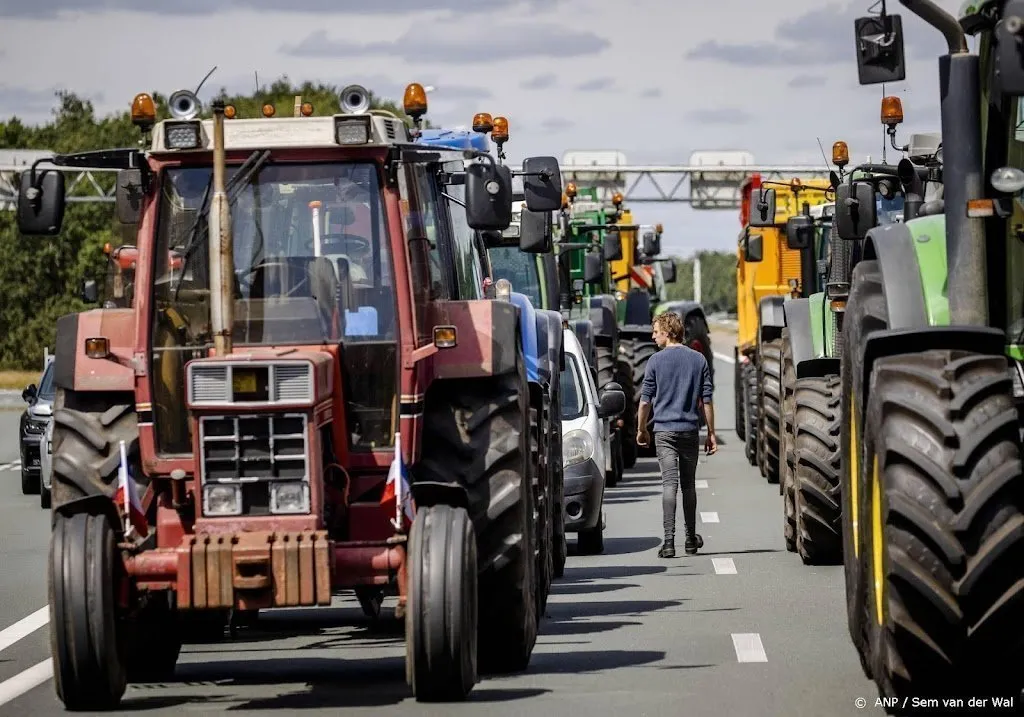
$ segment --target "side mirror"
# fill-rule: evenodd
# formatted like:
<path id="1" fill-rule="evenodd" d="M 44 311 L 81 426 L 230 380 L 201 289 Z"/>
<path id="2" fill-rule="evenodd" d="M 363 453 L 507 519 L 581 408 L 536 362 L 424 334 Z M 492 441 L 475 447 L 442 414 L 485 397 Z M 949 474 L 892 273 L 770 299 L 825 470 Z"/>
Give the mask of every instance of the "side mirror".
<path id="1" fill-rule="evenodd" d="M 868 182 L 856 182 L 851 185 L 847 184 L 840 186 L 836 191 L 835 218 L 837 232 L 840 238 L 846 240 L 858 240 L 864 238 L 868 230 L 875 226 L 877 222 L 877 211 L 874 187 Z"/>
<path id="2" fill-rule="evenodd" d="M 552 225 L 549 211 L 538 212 L 524 208 L 521 213 L 519 229 L 519 247 L 521 251 L 528 253 L 549 253 L 553 248 Z"/>
<path id="3" fill-rule="evenodd" d="M 556 158 L 551 156 L 528 157 L 523 163 L 522 173 L 523 179 L 523 191 L 526 207 L 532 211 L 539 212 L 548 212 L 557 210 L 561 208 L 562 195 L 562 187 L 559 164 Z"/>
<path id="4" fill-rule="evenodd" d="M 20 234 L 31 236 L 54 236 L 60 233 L 64 215 L 66 201 L 65 192 L 65 178 L 63 173 L 54 169 L 45 169 L 36 171 L 37 186 L 32 185 L 32 172 L 27 170 L 21 173 L 19 193 L 17 205 L 17 224 Z"/>
<path id="5" fill-rule="evenodd" d="M 115 197 L 116 213 L 118 220 L 121 224 L 131 225 L 139 223 L 143 196 L 142 189 L 142 172 L 138 169 L 127 169 L 118 171 Z"/>
<path id="6" fill-rule="evenodd" d="M 675 262 L 671 260 L 661 262 L 663 281 L 666 283 L 676 283 L 677 279 L 677 268 Z"/>
<path id="7" fill-rule="evenodd" d="M 493 166 L 488 163 L 473 163 L 466 168 L 466 204 L 467 222 L 472 229 L 504 231 L 511 223 L 512 217 L 512 202 L 511 171 L 505 166 Z"/>
<path id="8" fill-rule="evenodd" d="M 838 174 L 834 170 L 830 170 L 829 174 L 830 186 L 833 192 L 840 186 L 842 180 Z"/>
<path id="9" fill-rule="evenodd" d="M 82 301 L 88 304 L 93 304 L 98 302 L 98 287 L 96 281 L 90 279 L 83 281 L 81 292 L 80 294 Z"/>
<path id="10" fill-rule="evenodd" d="M 802 250 L 811 247 L 813 243 L 814 229 L 813 221 L 811 217 L 804 215 L 791 216 L 787 221 L 786 232 L 787 244 L 790 249 L 797 249 Z"/>
<path id="11" fill-rule="evenodd" d="M 641 253 L 647 256 L 654 257 L 661 253 L 661 245 L 660 236 L 652 231 L 650 231 L 643 234 L 641 245 Z"/>
<path id="12" fill-rule="evenodd" d="M 754 227 L 769 227 L 774 226 L 775 222 L 776 204 L 776 192 L 775 188 L 761 189 L 754 188 L 752 191 L 750 206 L 749 226 Z"/>
<path id="13" fill-rule="evenodd" d="M 588 284 L 600 284 L 604 277 L 604 263 L 601 255 L 594 253 L 586 253 L 584 261 L 584 282 Z"/>
<path id="14" fill-rule="evenodd" d="M 603 243 L 603 256 L 606 261 L 614 261 L 621 260 L 623 256 L 621 237 L 617 234 L 606 234 Z"/>
<path id="15" fill-rule="evenodd" d="M 761 262 L 763 259 L 763 239 L 761 235 L 750 234 L 745 241 L 745 261 L 751 263 Z"/>
<path id="16" fill-rule="evenodd" d="M 859 79 L 860 85 L 866 85 L 897 82 L 905 79 L 906 74 L 904 44 L 901 15 L 887 14 L 883 16 L 868 16 L 855 19 L 855 33 Z"/>
<path id="17" fill-rule="evenodd" d="M 35 401 L 37 394 L 38 390 L 36 384 L 31 384 L 23 390 L 22 395 L 23 400 L 27 403 L 31 403 Z"/>
<path id="18" fill-rule="evenodd" d="M 997 49 L 997 54 L 995 62 L 995 70 L 1000 90 L 1004 96 L 1011 96 L 1016 97 L 1024 94 L 1024 64 L 1018 35 L 1009 29 L 1006 21 L 997 24 L 994 31 Z M 1002 11 L 1002 18 L 1020 17 L 1024 16 L 1024 0 L 1009 0 Z"/>
<path id="19" fill-rule="evenodd" d="M 620 415 L 625 409 L 625 396 L 624 392 L 619 384 L 614 382 L 609 382 L 601 393 L 598 411 L 599 418 L 611 418 Z"/>

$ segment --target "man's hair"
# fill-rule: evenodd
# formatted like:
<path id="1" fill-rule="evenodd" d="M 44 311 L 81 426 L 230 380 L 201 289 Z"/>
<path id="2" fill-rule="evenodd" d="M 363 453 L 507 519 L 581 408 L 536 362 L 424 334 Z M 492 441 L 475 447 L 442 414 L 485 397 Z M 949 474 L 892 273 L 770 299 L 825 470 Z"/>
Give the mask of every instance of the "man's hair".
<path id="1" fill-rule="evenodd" d="M 684 328 L 682 320 L 676 313 L 670 311 L 659 315 L 654 319 L 653 323 L 654 327 L 663 330 L 668 336 L 669 340 L 676 343 L 681 343 L 684 339 Z"/>

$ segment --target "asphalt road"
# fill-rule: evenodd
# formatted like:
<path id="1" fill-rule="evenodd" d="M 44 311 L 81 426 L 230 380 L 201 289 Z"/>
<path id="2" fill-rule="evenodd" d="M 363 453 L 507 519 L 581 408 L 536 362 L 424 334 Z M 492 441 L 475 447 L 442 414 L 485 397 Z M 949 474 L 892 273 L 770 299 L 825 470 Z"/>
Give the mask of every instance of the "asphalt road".
<path id="1" fill-rule="evenodd" d="M 349 715 L 546 715 L 719 717 L 723 715 L 808 717 L 884 714 L 874 704 L 878 692 L 864 677 L 846 629 L 841 567 L 809 568 L 783 548 L 781 497 L 747 463 L 732 427 L 732 365 L 717 361 L 716 420 L 724 446 L 698 468 L 698 504 L 705 547 L 700 556 L 684 556 L 669 561 L 657 558 L 661 530 L 660 483 L 654 459 L 641 460 L 622 483 L 607 493 L 606 553 L 595 557 L 570 556 L 565 577 L 556 583 L 530 668 L 522 675 L 480 681 L 465 705 L 417 705 L 404 685 L 404 643 L 400 632 L 370 627 L 352 600 L 330 609 L 285 611 L 261 616 L 258 626 L 218 645 L 185 647 L 173 683 L 130 685 L 120 714 L 179 715 L 184 712 L 329 715 L 344 707 Z M 0 575 L 0 715 L 41 716 L 63 713 L 49 676 L 49 649 L 45 607 L 48 521 L 35 496 L 20 496 L 15 470 L 0 471 Z M 0 412 L 0 458 L 17 459 L 16 423 Z M 868 707 L 858 710 L 856 699 L 866 699 Z"/>

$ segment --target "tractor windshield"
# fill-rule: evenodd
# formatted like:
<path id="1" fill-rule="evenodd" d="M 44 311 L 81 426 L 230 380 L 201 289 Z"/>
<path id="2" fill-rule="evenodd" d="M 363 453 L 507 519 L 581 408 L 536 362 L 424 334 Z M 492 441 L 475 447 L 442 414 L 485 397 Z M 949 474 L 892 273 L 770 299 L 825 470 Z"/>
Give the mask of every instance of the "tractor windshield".
<path id="1" fill-rule="evenodd" d="M 536 255 L 523 252 L 516 246 L 492 248 L 488 250 L 491 263 L 494 280 L 505 278 L 511 283 L 513 291 L 526 295 L 534 306 L 538 308 L 543 307 L 540 279 Z"/>

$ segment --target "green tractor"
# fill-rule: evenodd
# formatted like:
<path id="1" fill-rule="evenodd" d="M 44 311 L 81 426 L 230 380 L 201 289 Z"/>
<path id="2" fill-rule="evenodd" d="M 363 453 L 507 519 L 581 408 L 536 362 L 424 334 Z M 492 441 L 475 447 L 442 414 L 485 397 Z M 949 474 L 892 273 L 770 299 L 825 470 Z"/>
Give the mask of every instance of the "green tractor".
<path id="1" fill-rule="evenodd" d="M 589 320 L 592 325 L 598 391 L 603 391 L 608 384 L 617 382 L 626 395 L 626 405 L 622 415 L 611 424 L 612 437 L 613 486 L 620 479 L 623 470 L 635 464 L 637 454 L 636 435 L 636 412 L 632 366 L 620 355 L 621 329 L 617 316 L 617 305 L 609 262 L 621 259 L 623 255 L 622 244 L 619 234 L 621 227 L 615 224 L 619 214 L 617 207 L 600 202 L 596 188 L 578 188 L 573 181 L 566 185 L 566 202 L 560 220 L 556 250 L 566 269 L 567 279 L 577 297 L 568 313 L 568 320 Z"/>
<path id="2" fill-rule="evenodd" d="M 844 553 L 850 631 L 866 674 L 874 680 L 890 715 L 925 699 L 984 696 L 1008 706 L 1021 695 L 1019 667 L 1024 638 L 1024 480 L 1021 457 L 1022 397 L 1024 393 L 1024 228 L 1024 137 L 1021 133 L 1024 87 L 1024 0 L 991 0 L 968 3 L 959 21 L 928 0 L 900 0 L 905 7 L 944 35 L 949 52 L 939 59 L 942 135 L 942 198 L 923 203 L 915 220 L 868 230 L 852 279 L 843 332 L 841 465 Z M 906 76 L 901 19 L 884 13 L 856 20 L 860 84 L 892 83 Z M 872 204 L 850 203 L 842 217 L 837 204 L 837 222 L 862 223 Z M 969 51 L 966 34 L 977 36 L 978 55 Z M 871 190 L 854 182 L 854 200 Z"/>

